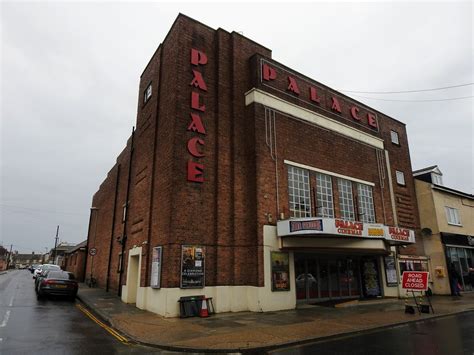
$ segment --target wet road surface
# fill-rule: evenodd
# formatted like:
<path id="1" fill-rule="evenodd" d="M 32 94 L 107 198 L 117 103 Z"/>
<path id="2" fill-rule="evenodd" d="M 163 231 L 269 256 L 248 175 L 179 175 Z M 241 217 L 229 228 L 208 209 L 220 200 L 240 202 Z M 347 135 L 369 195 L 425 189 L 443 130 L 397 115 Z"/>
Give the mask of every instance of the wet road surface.
<path id="1" fill-rule="evenodd" d="M 413 354 L 420 355 L 458 355 L 465 354 L 474 355 L 474 311 L 451 316 L 412 323 L 407 324 L 383 330 L 375 331 L 356 336 L 351 336 L 278 350 L 272 351 L 271 354 L 285 355 L 308 354 L 348 354 L 355 355 L 360 354 L 409 355 Z"/>
<path id="2" fill-rule="evenodd" d="M 130 353 L 151 354 L 177 354 L 172 352 L 162 351 L 133 344 L 125 344 L 101 327 L 81 311 L 78 303 L 59 298 L 48 298 L 37 301 L 34 289 L 34 281 L 31 273 L 27 270 L 14 270 L 0 276 L 0 354 L 126 354 Z"/>

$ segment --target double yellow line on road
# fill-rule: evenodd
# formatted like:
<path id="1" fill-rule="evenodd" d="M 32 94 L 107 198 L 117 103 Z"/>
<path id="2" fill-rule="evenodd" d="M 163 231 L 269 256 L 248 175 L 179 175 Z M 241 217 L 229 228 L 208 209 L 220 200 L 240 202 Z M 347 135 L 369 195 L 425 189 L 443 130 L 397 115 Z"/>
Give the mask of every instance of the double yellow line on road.
<path id="1" fill-rule="evenodd" d="M 90 312 L 83 306 L 80 304 L 76 304 L 76 307 L 80 310 L 92 320 L 116 338 L 121 342 L 125 344 L 130 345 L 129 344 L 128 340 L 113 329 L 102 322 Z"/>

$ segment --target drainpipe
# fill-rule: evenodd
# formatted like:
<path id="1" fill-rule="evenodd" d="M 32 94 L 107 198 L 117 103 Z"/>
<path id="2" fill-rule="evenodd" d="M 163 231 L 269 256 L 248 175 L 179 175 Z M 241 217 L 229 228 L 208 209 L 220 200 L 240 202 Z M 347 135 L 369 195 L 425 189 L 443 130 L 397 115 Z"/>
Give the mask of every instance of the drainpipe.
<path id="1" fill-rule="evenodd" d="M 109 254 L 107 271 L 106 280 L 106 292 L 110 291 L 109 290 L 110 280 L 110 273 L 112 254 L 113 245 L 114 233 L 114 229 L 116 218 L 116 209 L 118 194 L 119 185 L 120 177 L 120 164 L 118 164 L 117 169 L 117 174 L 115 192 L 112 221 L 111 232 L 109 248 Z"/>
<path id="2" fill-rule="evenodd" d="M 129 163 L 128 176 L 126 195 L 125 210 L 126 214 L 123 223 L 123 231 L 121 243 L 122 245 L 121 255 L 122 255 L 120 263 L 119 281 L 118 290 L 118 296 L 121 297 L 122 291 L 122 281 L 125 252 L 125 249 L 127 237 L 126 232 L 127 224 L 129 213 L 129 199 L 131 179 L 132 164 L 133 160 L 134 145 L 134 141 L 135 127 L 132 128 L 131 142 Z"/>
<path id="3" fill-rule="evenodd" d="M 81 281 L 85 282 L 87 271 L 87 264 L 89 248 L 89 244 L 91 227 L 92 215 L 93 211 L 97 210 L 99 208 L 95 207 L 91 207 L 90 209 L 90 213 L 88 230 L 87 241 L 85 249 L 85 259 L 83 273 L 83 280 Z"/>

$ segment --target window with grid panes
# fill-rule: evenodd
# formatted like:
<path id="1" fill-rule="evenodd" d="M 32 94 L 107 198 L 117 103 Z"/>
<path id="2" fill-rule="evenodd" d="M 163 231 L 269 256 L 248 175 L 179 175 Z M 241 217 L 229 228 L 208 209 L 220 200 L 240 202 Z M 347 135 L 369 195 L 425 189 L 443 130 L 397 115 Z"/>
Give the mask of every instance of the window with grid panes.
<path id="1" fill-rule="evenodd" d="M 365 223 L 375 223 L 375 213 L 374 208 L 372 187 L 368 185 L 358 184 L 358 202 L 359 216 L 359 220 Z"/>
<path id="2" fill-rule="evenodd" d="M 448 224 L 457 225 L 462 225 L 461 222 L 459 215 L 458 209 L 449 207 L 445 207 L 447 218 Z"/>
<path id="3" fill-rule="evenodd" d="M 317 201 L 316 212 L 317 216 L 322 217 L 326 217 L 333 218 L 334 216 L 333 196 L 332 189 L 332 183 L 331 176 L 324 174 L 318 173 L 316 174 L 317 182 Z"/>
<path id="4" fill-rule="evenodd" d="M 299 218 L 300 217 L 311 217 L 311 201 L 310 194 L 309 173 L 307 170 L 291 166 L 288 166 L 288 180 L 290 212 L 291 217 Z"/>
<path id="5" fill-rule="evenodd" d="M 354 220 L 355 218 L 353 200 L 352 186 L 352 182 L 348 180 L 339 178 L 338 180 L 339 200 L 341 218 L 347 220 Z"/>

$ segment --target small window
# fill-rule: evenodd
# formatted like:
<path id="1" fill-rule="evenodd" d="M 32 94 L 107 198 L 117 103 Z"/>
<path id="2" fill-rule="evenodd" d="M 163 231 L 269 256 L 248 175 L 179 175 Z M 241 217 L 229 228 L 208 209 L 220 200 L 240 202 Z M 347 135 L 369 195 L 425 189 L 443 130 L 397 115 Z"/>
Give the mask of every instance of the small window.
<path id="1" fill-rule="evenodd" d="M 149 98 L 150 99 L 152 95 L 152 84 L 150 83 L 146 89 L 144 95 L 144 103 L 148 102 Z"/>
<path id="2" fill-rule="evenodd" d="M 396 173 L 396 178 L 397 184 L 402 185 L 404 186 L 405 184 L 405 180 L 404 173 L 400 171 L 397 170 Z"/>
<path id="3" fill-rule="evenodd" d="M 357 187 L 358 195 L 358 199 L 359 219 L 361 222 L 368 223 L 374 223 L 376 222 L 372 187 L 364 184 L 358 184 Z"/>
<path id="4" fill-rule="evenodd" d="M 399 138 L 398 133 L 392 130 L 391 131 L 391 142 L 398 145 L 400 144 L 399 142 Z"/>
<path id="5" fill-rule="evenodd" d="M 125 204 L 124 203 L 123 208 L 122 223 L 125 223 L 126 222 L 127 214 L 127 205 Z"/>
<path id="6" fill-rule="evenodd" d="M 353 196 L 352 185 L 351 181 L 344 179 L 338 178 L 338 186 L 339 196 L 340 212 L 341 218 L 347 220 L 355 220 L 355 215 L 353 201 Z"/>
<path id="7" fill-rule="evenodd" d="M 317 198 L 316 215 L 319 217 L 323 217 L 334 218 L 333 194 L 332 189 L 332 181 L 331 176 L 317 172 L 316 176 L 317 184 L 316 188 L 317 192 Z"/>
<path id="8" fill-rule="evenodd" d="M 122 253 L 119 253 L 118 256 L 118 262 L 117 269 L 117 273 L 120 273 L 122 269 Z"/>
<path id="9" fill-rule="evenodd" d="M 307 170 L 291 166 L 288 166 L 288 185 L 289 193 L 290 213 L 291 217 L 311 217 L 311 203 L 310 194 L 309 173 Z"/>
<path id="10" fill-rule="evenodd" d="M 432 175 L 432 183 L 438 185 L 443 185 L 442 178 L 442 176 L 438 174 L 434 173 L 430 174 Z"/>
<path id="11" fill-rule="evenodd" d="M 446 211 L 447 218 L 448 224 L 461 226 L 461 221 L 459 215 L 458 209 L 449 207 L 445 207 Z"/>

